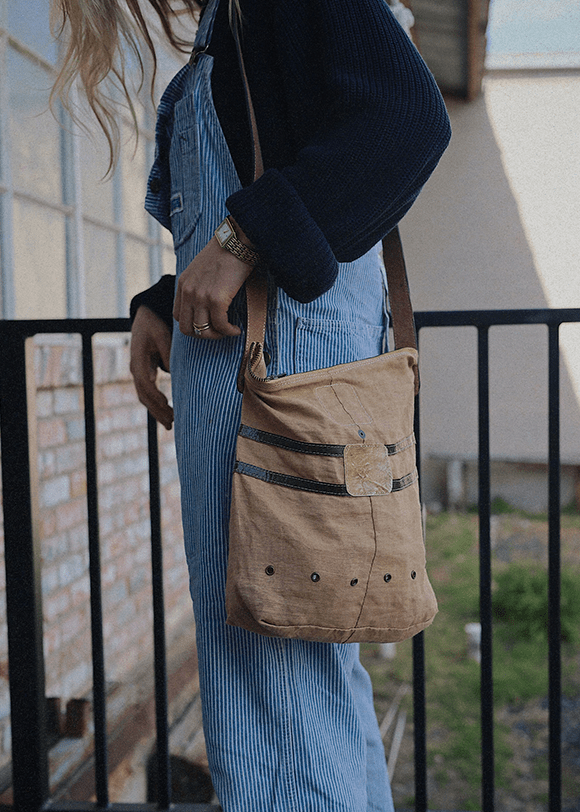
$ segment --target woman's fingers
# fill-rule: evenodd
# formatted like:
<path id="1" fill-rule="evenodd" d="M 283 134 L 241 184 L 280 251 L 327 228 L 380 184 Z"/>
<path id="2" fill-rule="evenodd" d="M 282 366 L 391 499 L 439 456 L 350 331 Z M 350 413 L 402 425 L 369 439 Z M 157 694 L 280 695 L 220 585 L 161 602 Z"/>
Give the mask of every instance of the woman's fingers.
<path id="1" fill-rule="evenodd" d="M 159 389 L 157 383 L 157 374 L 159 366 L 169 371 L 169 360 L 171 345 L 171 334 L 166 324 L 155 314 L 146 307 L 142 306 L 137 311 L 132 327 L 130 368 L 139 399 L 147 408 L 156 420 L 170 430 L 173 422 L 173 410 L 166 397 Z"/>
<path id="2" fill-rule="evenodd" d="M 240 334 L 240 328 L 228 321 L 228 309 L 234 297 L 251 272 L 252 268 L 219 246 L 216 240 L 212 240 L 194 259 L 180 275 L 177 288 L 173 314 L 182 333 L 201 339 L 219 339 L 225 336 L 235 336 Z"/>
<path id="3" fill-rule="evenodd" d="M 230 323 L 228 316 L 228 309 L 231 301 L 227 303 L 221 302 L 216 303 L 211 307 L 208 319 L 211 325 L 211 332 L 215 334 L 215 337 L 235 336 L 240 334 L 240 328 Z M 211 337 L 208 330 L 208 334 L 202 334 L 202 336 Z"/>

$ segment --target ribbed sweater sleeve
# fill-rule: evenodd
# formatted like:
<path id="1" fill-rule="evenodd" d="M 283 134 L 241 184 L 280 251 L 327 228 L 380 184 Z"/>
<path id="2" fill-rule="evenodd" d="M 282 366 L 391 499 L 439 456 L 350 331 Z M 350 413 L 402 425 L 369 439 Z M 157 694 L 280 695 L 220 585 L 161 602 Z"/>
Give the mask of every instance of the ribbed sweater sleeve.
<path id="1" fill-rule="evenodd" d="M 362 255 L 394 227 L 411 206 L 447 146 L 451 131 L 445 106 L 431 73 L 383 0 L 350 0 L 337 6 L 336 0 L 277 0 L 274 13 L 275 48 L 284 83 L 284 93 L 292 132 L 288 134 L 297 145 L 294 160 L 286 165 L 270 166 L 267 140 L 263 147 L 266 170 L 263 176 L 227 199 L 229 210 L 258 249 L 269 272 L 289 295 L 301 301 L 311 301 L 331 287 L 337 275 L 337 262 L 348 262 Z M 262 111 L 268 108 L 267 100 L 262 105 L 259 71 L 263 66 L 250 55 L 247 66 L 260 132 L 269 130 Z M 260 5 L 273 0 L 252 0 L 252 10 L 259 13 Z M 250 52 L 251 29 L 248 25 L 248 42 L 243 47 Z"/>
<path id="2" fill-rule="evenodd" d="M 175 282 L 175 275 L 164 275 L 152 286 L 146 290 L 141 292 L 132 298 L 130 305 L 130 317 L 133 322 L 139 306 L 145 306 L 151 310 L 164 321 L 171 333 L 173 329 L 173 319 L 172 312 L 174 296 Z"/>

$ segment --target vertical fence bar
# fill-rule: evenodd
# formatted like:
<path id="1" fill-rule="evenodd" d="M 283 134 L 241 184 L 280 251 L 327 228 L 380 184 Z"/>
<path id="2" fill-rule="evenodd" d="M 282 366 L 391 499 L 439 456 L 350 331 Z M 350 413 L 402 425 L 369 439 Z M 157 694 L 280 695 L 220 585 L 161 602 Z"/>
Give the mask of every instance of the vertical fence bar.
<path id="1" fill-rule="evenodd" d="M 428 805 L 427 792 L 427 763 L 426 740 L 426 710 L 425 677 L 424 632 L 421 632 L 413 637 L 413 697 L 414 719 L 414 766 L 415 788 L 415 812 L 427 812 Z"/>
<path id="2" fill-rule="evenodd" d="M 26 336 L 3 332 L 0 342 L 0 370 L 7 374 L 0 375 L 0 407 L 6 583 L 11 711 L 13 805 L 17 812 L 35 812 L 41 809 L 49 794 L 47 747 L 41 591 L 41 566 L 39 538 L 36 529 L 35 507 L 37 503 L 37 470 L 36 447 L 34 440 L 35 410 L 34 370 L 27 358 Z"/>
<path id="3" fill-rule="evenodd" d="M 159 455 L 157 424 L 153 417 L 148 413 L 148 438 L 149 460 L 151 547 L 152 574 L 155 690 L 157 751 L 157 801 L 160 809 L 169 809 L 171 802 L 171 778 L 169 753 L 168 708 L 165 621 L 161 519 Z"/>
<path id="4" fill-rule="evenodd" d="M 494 720 L 493 697 L 491 572 L 491 513 L 490 446 L 489 374 L 489 334 L 487 326 L 478 326 L 478 392 L 479 524 L 480 593 L 481 651 L 481 720 L 482 742 L 482 812 L 494 812 L 494 747 L 493 724 Z"/>
<path id="5" fill-rule="evenodd" d="M 106 808 L 109 804 L 106 705 L 105 659 L 104 654 L 102 597 L 97 465 L 95 403 L 92 334 L 82 333 L 82 346 L 85 428 L 89 560 L 92 656 L 93 664 L 93 700 L 96 798 L 98 806 Z"/>
<path id="6" fill-rule="evenodd" d="M 413 708 L 414 730 L 414 772 L 415 794 L 415 812 L 427 812 L 428 805 L 427 788 L 427 757 L 426 734 L 426 707 L 424 631 L 413 637 L 412 649 L 413 653 Z M 420 396 L 416 396 L 415 401 L 414 428 L 416 443 L 416 462 L 419 480 L 421 484 L 420 407 Z M 420 328 L 416 326 L 417 345 L 419 348 L 420 334 Z"/>
<path id="7" fill-rule="evenodd" d="M 548 567 L 548 593 L 549 687 L 549 812 L 560 812 L 562 799 L 561 780 L 561 642 L 560 591 L 561 585 L 560 530 L 561 497 L 560 492 L 560 425 L 559 324 L 549 325 L 549 341 L 548 345 L 549 361 L 548 375 L 549 381 L 548 405 L 549 455 L 548 470 L 549 508 Z"/>

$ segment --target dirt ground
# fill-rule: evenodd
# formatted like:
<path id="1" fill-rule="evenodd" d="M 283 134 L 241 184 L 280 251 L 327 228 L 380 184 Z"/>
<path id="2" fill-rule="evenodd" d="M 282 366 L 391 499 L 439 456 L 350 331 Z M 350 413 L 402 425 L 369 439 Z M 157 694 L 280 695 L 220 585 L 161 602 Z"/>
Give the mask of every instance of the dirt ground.
<path id="1" fill-rule="evenodd" d="M 509 786 L 496 787 L 495 801 L 498 812 L 546 812 L 548 806 L 548 697 L 541 697 L 515 707 L 507 706 L 496 710 L 495 725 L 501 725 L 506 734 L 504 740 L 513 753 L 510 769 Z M 580 653 L 578 651 L 576 676 L 564 683 L 562 704 L 562 812 L 580 812 L 580 692 Z M 533 561 L 545 563 L 547 559 L 547 522 L 508 515 L 493 517 L 492 538 L 494 560 L 498 562 Z M 428 771 L 428 801 L 430 809 L 457 811 L 481 808 L 466 791 L 465 777 L 459 775 L 451 763 L 444 764 L 442 756 L 436 756 Z M 396 809 L 412 808 L 414 795 L 413 734 L 412 724 L 407 721 L 391 781 Z M 562 528 L 562 564 L 572 564 L 577 567 L 580 559 L 580 529 Z M 377 700 L 376 706 L 379 722 L 385 717 L 395 697 L 395 689 L 392 696 Z M 428 745 L 445 736 L 445 731 L 430 729 L 428 724 Z M 385 738 L 386 755 L 390 753 L 394 724 Z M 411 696 L 407 695 L 401 701 L 400 708 L 411 711 Z"/>
<path id="2" fill-rule="evenodd" d="M 547 701 L 529 702 L 520 708 L 504 708 L 496 715 L 497 722 L 509 726 L 508 742 L 514 753 L 512 765 L 513 777 L 509 787 L 496 789 L 495 799 L 497 812 L 546 812 L 548 805 L 547 755 L 548 751 L 548 720 Z M 580 812 L 580 700 L 563 700 L 563 755 L 562 812 Z M 457 811 L 466 809 L 463 779 L 453 769 L 452 765 L 439 763 L 436 762 L 428 771 L 428 796 L 430 809 Z M 392 789 L 396 809 L 412 808 L 414 790 L 413 747 L 413 725 L 407 725 L 398 757 L 392 782 Z M 443 785 L 435 779 L 436 771 L 444 769 L 446 779 Z M 432 730 L 428 736 L 431 740 L 441 734 Z M 386 751 L 388 756 L 390 746 L 390 737 L 386 738 Z"/>

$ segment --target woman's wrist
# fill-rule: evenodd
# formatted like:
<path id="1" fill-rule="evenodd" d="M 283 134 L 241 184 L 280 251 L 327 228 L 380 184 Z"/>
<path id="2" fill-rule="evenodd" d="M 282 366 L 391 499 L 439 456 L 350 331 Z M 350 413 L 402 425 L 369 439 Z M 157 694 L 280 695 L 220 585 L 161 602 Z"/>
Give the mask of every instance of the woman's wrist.
<path id="1" fill-rule="evenodd" d="M 230 215 L 228 215 L 229 220 L 233 227 L 239 240 L 245 244 L 249 248 L 255 251 L 256 249 L 254 245 L 234 218 Z"/>
<path id="2" fill-rule="evenodd" d="M 221 248 L 228 251 L 243 262 L 251 266 L 257 265 L 259 261 L 259 255 L 243 231 L 231 216 L 227 216 L 220 224 L 217 228 L 214 233 L 216 239 Z"/>

